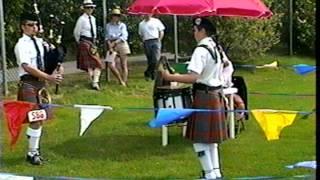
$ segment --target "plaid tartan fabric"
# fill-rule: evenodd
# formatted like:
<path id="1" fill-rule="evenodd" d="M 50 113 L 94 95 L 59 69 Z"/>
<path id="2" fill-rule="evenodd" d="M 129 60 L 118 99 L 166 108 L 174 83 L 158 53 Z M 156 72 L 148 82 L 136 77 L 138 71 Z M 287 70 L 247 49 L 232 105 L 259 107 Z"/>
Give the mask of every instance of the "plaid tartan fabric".
<path id="1" fill-rule="evenodd" d="M 39 102 L 39 97 L 38 93 L 41 88 L 45 87 L 45 82 L 43 81 L 28 81 L 26 82 L 22 81 L 21 80 L 18 86 L 18 91 L 17 100 L 22 101 L 30 102 L 38 104 Z M 52 116 L 52 112 L 50 109 L 46 109 L 46 110 L 49 120 Z M 28 119 L 27 118 L 24 122 L 24 123 L 28 123 Z M 36 109 L 38 109 L 40 108 L 38 105 Z"/>
<path id="2" fill-rule="evenodd" d="M 38 95 L 38 91 L 45 86 L 45 82 L 43 81 L 31 81 L 25 82 L 21 81 L 18 86 L 18 97 L 17 99 L 21 101 L 33 102 L 34 103 L 39 103 Z"/>
<path id="3" fill-rule="evenodd" d="M 90 47 L 91 49 L 92 43 L 89 41 L 85 40 L 81 40 L 78 48 L 77 63 L 77 68 L 83 70 L 87 71 L 88 68 L 98 68 L 102 69 L 102 63 L 99 56 L 98 51 L 94 56 L 90 51 Z"/>
<path id="4" fill-rule="evenodd" d="M 225 113 L 223 112 L 197 112 L 193 113 L 190 119 L 187 124 L 187 129 L 186 138 L 191 140 L 195 143 L 220 143 L 228 138 L 227 132 L 227 124 L 225 118 Z M 224 104 L 223 99 L 219 91 L 221 90 L 208 91 L 208 92 L 200 90 L 196 90 L 194 96 L 193 104 L 193 108 L 218 110 L 224 110 Z"/>

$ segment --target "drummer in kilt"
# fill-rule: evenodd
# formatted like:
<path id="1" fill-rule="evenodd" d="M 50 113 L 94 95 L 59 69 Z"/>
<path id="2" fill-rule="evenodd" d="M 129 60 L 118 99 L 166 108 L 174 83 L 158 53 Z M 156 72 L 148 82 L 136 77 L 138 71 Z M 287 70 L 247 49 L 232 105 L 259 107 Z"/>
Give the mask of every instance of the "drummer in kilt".
<path id="1" fill-rule="evenodd" d="M 189 72 L 188 74 L 171 74 L 167 71 L 162 71 L 163 78 L 169 81 L 173 81 L 193 84 L 193 108 L 200 109 L 205 109 L 218 110 L 215 112 L 197 112 L 193 113 L 187 125 L 187 129 L 186 138 L 192 140 L 194 149 L 198 156 L 202 168 L 203 178 L 208 179 L 222 178 L 222 174 L 220 170 L 220 164 L 218 148 L 218 144 L 227 139 L 227 125 L 225 120 L 222 87 L 223 82 L 222 73 L 223 64 L 221 56 L 218 51 L 217 44 L 210 36 L 214 34 L 216 30 L 213 24 L 208 19 L 202 18 L 197 18 L 193 20 L 193 27 L 194 37 L 198 44 L 193 53 L 189 64 L 187 68 Z"/>
<path id="2" fill-rule="evenodd" d="M 78 45 L 77 64 L 77 68 L 82 70 L 87 71 L 90 79 L 92 88 L 96 90 L 100 90 L 99 81 L 102 67 L 102 63 L 99 54 L 97 50 L 96 42 L 97 34 L 96 19 L 92 14 L 96 5 L 90 0 L 84 0 L 81 7 L 84 12 L 78 19 L 75 26 L 74 31 L 74 36 L 76 41 Z"/>
<path id="3" fill-rule="evenodd" d="M 62 80 L 62 76 L 63 66 L 60 67 L 59 71 L 55 70 L 52 74 L 45 73 L 44 64 L 44 41 L 40 38 L 36 37 L 39 30 L 37 18 L 34 14 L 28 13 L 23 13 L 21 16 L 20 26 L 22 30 L 22 37 L 18 41 L 15 46 L 14 51 L 19 67 L 19 74 L 20 80 L 18 88 L 18 100 L 30 102 L 38 104 L 45 103 L 50 103 L 49 96 L 45 88 L 46 80 L 55 84 L 59 84 Z M 26 156 L 26 160 L 33 165 L 38 165 L 42 164 L 42 159 L 40 155 L 39 147 L 42 130 L 42 121 L 37 121 L 33 122 L 30 122 L 26 132 L 28 139 L 28 146 L 29 148 Z M 25 122 L 29 122 L 27 118 Z M 40 109 L 42 107 L 37 107 Z"/>

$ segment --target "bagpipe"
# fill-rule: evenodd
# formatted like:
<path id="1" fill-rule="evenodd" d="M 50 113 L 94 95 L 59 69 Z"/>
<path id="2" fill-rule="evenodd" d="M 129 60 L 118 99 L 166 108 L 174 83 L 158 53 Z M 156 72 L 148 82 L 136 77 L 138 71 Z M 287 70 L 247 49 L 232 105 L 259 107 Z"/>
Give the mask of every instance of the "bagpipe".
<path id="1" fill-rule="evenodd" d="M 36 15 L 38 19 L 39 34 L 40 38 L 42 38 L 44 42 L 45 55 L 44 56 L 44 71 L 48 74 L 52 74 L 55 70 L 58 72 L 61 65 L 66 55 L 67 51 L 66 47 L 62 44 L 64 29 L 65 22 L 61 20 L 56 16 L 52 14 L 50 14 L 49 19 L 48 30 L 46 33 L 44 30 L 40 15 L 40 10 L 39 12 L 37 1 L 35 0 L 33 2 L 34 12 Z"/>

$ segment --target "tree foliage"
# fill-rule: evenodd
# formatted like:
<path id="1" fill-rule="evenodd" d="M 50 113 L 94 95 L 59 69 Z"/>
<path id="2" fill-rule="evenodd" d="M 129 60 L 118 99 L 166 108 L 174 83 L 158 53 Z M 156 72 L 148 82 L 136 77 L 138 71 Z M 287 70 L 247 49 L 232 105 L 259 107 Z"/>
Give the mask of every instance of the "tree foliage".
<path id="1" fill-rule="evenodd" d="M 240 18 L 214 17 L 210 17 L 212 21 L 217 24 L 219 41 L 228 49 L 228 52 L 232 59 L 237 61 L 256 58 L 255 56 L 263 54 L 280 41 L 287 43 L 288 1 L 265 0 L 266 5 L 272 10 L 274 14 L 270 19 L 260 20 L 251 20 Z M 75 49 L 75 45 L 72 33 L 75 23 L 81 12 L 80 6 L 83 0 L 38 0 L 38 6 L 46 34 L 48 33 L 49 15 L 52 14 L 65 22 L 64 41 L 69 50 Z M 306 0 L 304 1 L 295 1 L 295 31 L 297 39 L 296 45 L 300 49 L 314 49 L 315 29 L 314 31 L 315 19 L 315 0 Z M 15 65 L 15 61 L 13 51 L 14 46 L 21 34 L 20 32 L 19 21 L 20 14 L 24 11 L 34 11 L 33 6 L 34 1 L 26 0 L 10 0 L 4 1 L 5 19 L 7 54 L 9 67 Z M 178 41 L 180 55 L 190 55 L 196 43 L 191 30 L 191 17 L 178 17 Z M 129 36 L 129 41 L 133 53 L 143 53 L 143 48 L 138 32 L 138 24 L 141 20 L 141 16 L 136 16 L 124 15 L 122 19 L 128 26 Z M 174 52 L 174 43 L 173 20 L 172 16 L 157 16 L 162 20 L 166 27 L 165 38 L 163 44 L 164 51 Z M 107 7 L 109 12 L 115 5 L 120 6 L 126 15 L 126 8 L 135 0 L 107 0 Z M 97 5 L 95 13 L 99 29 L 103 30 L 102 4 L 103 0 L 93 0 Z M 99 34 L 103 41 L 102 30 Z"/>
<path id="2" fill-rule="evenodd" d="M 305 50 L 313 52 L 315 51 L 315 15 L 316 9 L 315 4 L 315 0 L 306 0 L 302 1 L 294 1 L 295 3 L 294 20 L 295 34 L 297 38 L 296 41 L 296 49 L 299 50 L 299 49 L 305 51 Z"/>

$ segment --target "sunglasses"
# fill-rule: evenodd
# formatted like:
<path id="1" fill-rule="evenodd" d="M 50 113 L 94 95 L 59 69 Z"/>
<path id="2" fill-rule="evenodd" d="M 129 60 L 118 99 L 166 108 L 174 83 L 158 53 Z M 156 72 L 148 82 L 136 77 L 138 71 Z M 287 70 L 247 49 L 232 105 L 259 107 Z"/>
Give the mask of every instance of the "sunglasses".
<path id="1" fill-rule="evenodd" d="M 30 27 L 37 26 L 39 24 L 37 23 L 26 23 L 25 25 Z"/>
<path id="2" fill-rule="evenodd" d="M 94 7 L 83 7 L 86 9 L 94 9 Z"/>

